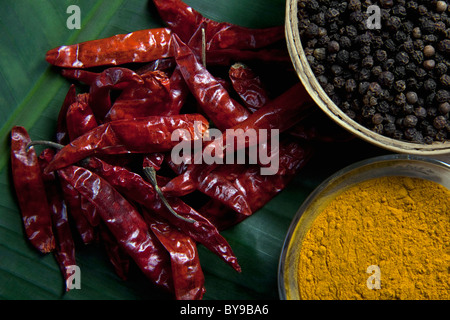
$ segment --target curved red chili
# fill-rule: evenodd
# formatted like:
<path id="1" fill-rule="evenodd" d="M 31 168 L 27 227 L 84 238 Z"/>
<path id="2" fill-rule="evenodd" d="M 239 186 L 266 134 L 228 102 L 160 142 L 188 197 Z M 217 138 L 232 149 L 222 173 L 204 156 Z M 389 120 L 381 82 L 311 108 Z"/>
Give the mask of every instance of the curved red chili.
<path id="1" fill-rule="evenodd" d="M 72 235 L 71 228 L 69 222 L 68 209 L 61 190 L 59 187 L 59 177 L 53 172 L 46 174 L 42 174 L 47 196 L 51 211 L 51 215 L 54 233 L 55 233 L 55 247 L 54 254 L 59 266 L 64 279 L 65 279 L 65 290 L 67 291 L 71 290 L 68 282 L 72 273 L 70 268 L 76 264 L 75 249 L 75 244 Z M 54 156 L 55 152 L 51 149 L 44 149 L 38 159 L 42 172 Z"/>
<path id="2" fill-rule="evenodd" d="M 129 86 L 123 90 L 117 98 L 109 111 L 105 117 L 105 121 L 112 121 L 126 119 L 132 119 L 150 116 L 160 116 L 171 115 L 170 110 L 171 96 L 170 79 L 165 72 L 157 70 L 158 71 L 149 71 L 141 75 L 140 76 L 144 83 L 137 83 Z"/>
<path id="3" fill-rule="evenodd" d="M 170 258 L 167 252 L 150 232 L 148 226 L 140 214 L 129 202 L 104 179 L 84 168 L 78 167 L 73 168 L 62 168 L 58 173 L 61 178 L 73 185 L 74 188 L 87 199 L 96 206 L 102 221 L 108 228 L 120 245 L 135 262 L 144 274 L 155 284 L 163 288 L 173 292 L 173 283 L 172 274 L 170 266 Z"/>
<path id="4" fill-rule="evenodd" d="M 31 140 L 25 127 L 16 126 L 11 129 L 11 157 L 12 175 L 19 207 L 22 217 L 23 223 L 27 237 L 34 247 L 43 253 L 47 253 L 51 251 L 55 248 L 55 239 L 52 227 L 51 213 L 37 156 L 33 147 L 27 148 Z"/>
<path id="5" fill-rule="evenodd" d="M 70 140 L 68 136 L 67 128 L 66 115 L 70 105 L 76 101 L 76 87 L 72 84 L 69 88 L 58 115 L 56 131 L 56 142 L 62 144 L 67 144 Z"/>
<path id="6" fill-rule="evenodd" d="M 208 50 L 233 48 L 239 50 L 245 50 L 256 49 L 267 46 L 284 39 L 284 26 L 279 26 L 257 29 L 253 29 L 239 26 L 225 22 L 218 22 L 204 17 L 197 11 L 180 0 L 153 0 L 162 19 L 183 41 L 187 42 L 197 29 L 200 24 L 204 23 L 206 27 L 206 41 Z"/>
<path id="7" fill-rule="evenodd" d="M 244 103 L 247 108 L 253 113 L 254 112 L 266 104 L 269 100 L 269 96 L 260 79 L 251 68 L 246 65 L 242 63 L 235 63 L 230 67 L 229 72 L 229 77 L 233 86 L 233 88 L 240 97 Z"/>
<path id="8" fill-rule="evenodd" d="M 187 222 L 174 216 L 162 203 L 152 185 L 146 181 L 139 175 L 128 170 L 122 167 L 111 165 L 95 157 L 91 157 L 86 165 L 91 170 L 100 176 L 128 198 L 140 204 L 152 212 L 154 212 L 172 224 L 203 245 L 212 252 L 216 254 L 237 271 L 241 270 L 236 257 L 227 241 L 220 235 L 218 231 L 210 222 L 180 199 L 175 197 L 167 197 L 167 200 L 174 211 L 181 216 L 195 222 L 193 223 Z"/>
<path id="9" fill-rule="evenodd" d="M 214 124 L 218 128 L 222 130 L 232 127 L 241 122 L 249 116 L 250 112 L 245 108 L 231 98 L 229 94 L 219 81 L 217 81 L 203 65 L 199 62 L 191 48 L 185 44 L 174 34 L 173 46 L 176 53 L 175 58 L 182 74 L 188 86 L 202 109 L 208 117 Z"/>
<path id="10" fill-rule="evenodd" d="M 89 68 L 98 66 L 113 65 L 118 65 L 135 62 L 149 62 L 158 59 L 172 56 L 170 46 L 172 31 L 166 28 L 156 28 L 136 31 L 126 34 L 120 34 L 110 37 L 102 39 L 88 41 L 76 44 L 57 47 L 48 51 L 46 55 L 47 62 L 58 67 L 71 68 Z"/>
<path id="11" fill-rule="evenodd" d="M 110 110 L 112 105 L 111 98 L 111 90 L 121 90 L 135 84 L 143 84 L 144 82 L 140 75 L 127 68 L 119 67 L 112 67 L 106 69 L 98 75 L 94 82 L 90 85 L 89 96 L 89 103 L 96 118 L 99 123 L 103 123 L 105 117 Z"/>
<path id="12" fill-rule="evenodd" d="M 190 237 L 181 232 L 170 224 L 163 221 L 151 215 L 148 211 L 144 210 L 144 218 L 157 238 L 170 254 L 174 285 L 175 296 L 177 300 L 201 300 L 206 290 L 204 286 L 205 278 L 201 267 L 196 242 Z"/>
<path id="13" fill-rule="evenodd" d="M 208 122 L 204 117 L 198 114 L 184 114 L 180 115 L 161 117 L 157 116 L 128 120 L 121 120 L 109 122 L 99 126 L 74 140 L 57 153 L 54 159 L 45 170 L 49 171 L 56 170 L 75 163 L 87 157 L 98 154 L 115 154 L 138 153 L 147 153 L 169 151 L 180 142 L 176 139 L 172 139 L 172 133 L 176 130 L 180 130 L 179 139 L 186 140 L 192 140 L 201 139 L 203 134 L 208 127 Z"/>

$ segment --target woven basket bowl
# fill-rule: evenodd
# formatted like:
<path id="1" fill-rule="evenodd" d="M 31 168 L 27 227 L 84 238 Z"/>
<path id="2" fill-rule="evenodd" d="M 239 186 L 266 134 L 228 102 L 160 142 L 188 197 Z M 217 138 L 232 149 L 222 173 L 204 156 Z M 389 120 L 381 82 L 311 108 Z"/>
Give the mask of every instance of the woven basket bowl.
<path id="1" fill-rule="evenodd" d="M 399 153 L 403 153 L 423 155 L 427 155 L 450 154 L 450 141 L 442 142 L 435 142 L 432 144 L 419 144 L 402 141 L 384 136 L 373 131 L 361 125 L 346 115 L 327 95 L 319 83 L 310 67 L 303 49 L 298 28 L 298 0 L 286 0 L 286 14 L 285 29 L 288 49 L 292 61 L 300 80 L 316 104 L 331 118 L 341 126 L 356 136 L 368 142 L 388 150 Z"/>

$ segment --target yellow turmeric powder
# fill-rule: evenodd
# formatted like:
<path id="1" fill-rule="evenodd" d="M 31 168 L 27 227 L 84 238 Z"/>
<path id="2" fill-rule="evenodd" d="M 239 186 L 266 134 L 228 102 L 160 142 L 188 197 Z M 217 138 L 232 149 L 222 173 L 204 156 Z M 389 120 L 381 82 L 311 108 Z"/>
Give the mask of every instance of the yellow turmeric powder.
<path id="1" fill-rule="evenodd" d="M 301 299 L 337 299 L 341 300 L 356 299 L 400 299 L 417 300 L 450 299 L 450 190 L 436 183 L 422 179 L 405 177 L 381 177 L 362 182 L 344 191 L 331 201 L 317 217 L 303 239 L 298 262 L 298 282 Z"/>

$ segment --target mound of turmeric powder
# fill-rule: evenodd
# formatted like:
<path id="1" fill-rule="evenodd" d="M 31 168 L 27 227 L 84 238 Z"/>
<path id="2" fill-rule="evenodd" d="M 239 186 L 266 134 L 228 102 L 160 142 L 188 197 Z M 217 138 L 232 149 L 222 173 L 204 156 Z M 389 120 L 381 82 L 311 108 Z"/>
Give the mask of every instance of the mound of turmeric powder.
<path id="1" fill-rule="evenodd" d="M 450 298 L 450 190 L 436 183 L 422 179 L 397 176 L 377 178 L 360 183 L 344 191 L 331 201 L 318 216 L 305 236 L 301 247 L 298 266 L 298 281 L 301 299 L 337 299 L 342 300 L 365 299 L 389 299 L 430 300 Z"/>

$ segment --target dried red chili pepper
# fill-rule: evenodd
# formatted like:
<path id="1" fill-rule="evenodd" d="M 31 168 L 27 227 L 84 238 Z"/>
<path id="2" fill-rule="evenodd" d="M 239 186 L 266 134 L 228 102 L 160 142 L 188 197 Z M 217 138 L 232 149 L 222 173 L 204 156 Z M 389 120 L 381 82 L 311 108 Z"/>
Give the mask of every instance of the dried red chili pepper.
<path id="1" fill-rule="evenodd" d="M 116 67 L 112 67 L 105 70 L 99 74 L 93 84 L 91 84 L 89 93 L 89 104 L 91 107 L 98 122 L 102 123 L 105 117 L 110 110 L 112 105 L 111 100 L 111 90 L 122 90 L 130 85 L 139 84 L 143 84 L 144 82 L 140 75 L 127 68 Z"/>
<path id="2" fill-rule="evenodd" d="M 136 263 L 141 270 L 152 282 L 158 286 L 173 292 L 173 283 L 172 274 L 170 266 L 170 258 L 167 252 L 158 241 L 150 232 L 148 226 L 139 213 L 126 199 L 107 182 L 102 178 L 87 169 L 80 167 L 76 167 L 72 169 L 69 167 L 61 169 L 58 173 L 61 178 L 73 185 L 76 190 L 92 203 L 95 205 L 102 220 L 118 242 L 125 251 Z"/>
<path id="3" fill-rule="evenodd" d="M 103 224 L 99 224 L 99 230 L 100 236 L 105 247 L 105 249 L 110 261 L 112 264 L 116 273 L 122 280 L 126 280 L 128 275 L 130 264 L 130 259 L 128 255 L 123 248 L 122 248 L 106 226 L 102 223 Z"/>
<path id="4" fill-rule="evenodd" d="M 61 181 L 61 189 L 63 193 L 64 198 L 67 205 L 69 216 L 73 219 L 76 228 L 84 244 L 88 244 L 93 242 L 96 237 L 96 233 L 90 221 L 91 219 L 91 214 L 83 210 L 82 203 L 82 196 L 71 184 L 66 181 Z"/>
<path id="5" fill-rule="evenodd" d="M 250 139 L 244 139 L 248 131 L 253 130 L 260 133 L 260 130 L 268 130 L 268 135 L 272 129 L 277 129 L 280 133 L 290 128 L 308 115 L 311 109 L 311 99 L 301 83 L 297 83 L 280 96 L 272 100 L 239 123 L 231 128 L 235 132 L 241 132 L 233 136 L 233 138 L 242 139 L 243 143 L 239 143 L 227 144 L 227 133 L 225 132 L 218 138 L 210 142 L 203 148 L 202 152 L 224 158 L 227 153 L 232 153 L 237 151 L 237 147 L 242 148 L 246 148 L 250 146 Z M 183 196 L 196 190 L 198 186 L 200 173 L 206 170 L 211 170 L 212 168 L 205 164 L 190 164 L 184 173 L 174 178 L 167 184 L 160 189 L 165 193 L 175 196 Z M 224 151 L 224 152 L 215 154 L 215 150 Z M 259 143 L 259 141 L 254 142 Z"/>
<path id="6" fill-rule="evenodd" d="M 174 68 L 176 64 L 173 57 L 168 57 L 170 58 L 162 58 L 154 60 L 137 69 L 136 72 L 140 75 L 147 73 L 149 71 L 155 71 L 159 70 L 163 71 L 167 71 Z"/>
<path id="7" fill-rule="evenodd" d="M 55 239 L 52 228 L 51 212 L 47 200 L 45 188 L 40 169 L 37 156 L 33 147 L 28 149 L 27 147 L 31 140 L 25 128 L 18 126 L 14 126 L 11 131 L 11 157 L 12 175 L 13 181 L 26 235 L 32 245 L 41 252 L 46 253 L 52 251 L 55 247 Z"/>
<path id="8" fill-rule="evenodd" d="M 165 154 L 163 153 L 152 153 L 144 156 L 143 163 L 142 167 L 153 167 L 155 170 L 156 171 L 160 170 L 165 158 Z"/>
<path id="9" fill-rule="evenodd" d="M 47 62 L 58 67 L 71 68 L 89 68 L 99 66 L 114 65 L 118 65 L 135 62 L 149 62 L 157 59 L 170 57 L 172 56 L 170 43 L 172 33 L 170 29 L 164 28 L 156 28 L 136 31 L 126 34 L 120 34 L 110 37 L 102 39 L 88 41 L 71 45 L 57 47 L 48 51 L 46 55 Z"/>
<path id="10" fill-rule="evenodd" d="M 175 59 L 188 86 L 202 109 L 216 127 L 222 130 L 232 127 L 249 116 L 249 111 L 231 98 L 225 89 L 196 58 L 195 53 L 174 34 L 173 43 L 176 54 Z"/>
<path id="11" fill-rule="evenodd" d="M 189 95 L 189 89 L 178 66 L 176 66 L 170 78 L 170 98 L 171 102 L 166 115 L 174 115 L 179 114 L 181 109 L 185 103 L 188 95 Z"/>
<path id="12" fill-rule="evenodd" d="M 128 198 L 136 202 L 165 219 L 198 242 L 202 244 L 208 249 L 219 256 L 236 270 L 241 271 L 236 258 L 230 246 L 213 225 L 209 221 L 199 214 L 191 207 L 184 203 L 181 199 L 173 197 L 167 197 L 167 201 L 177 214 L 191 220 L 196 221 L 193 223 L 187 222 L 176 217 L 163 205 L 152 185 L 146 181 L 139 175 L 121 167 L 111 165 L 95 157 L 91 157 L 87 164 L 88 168 L 108 181 L 111 185 Z"/>
<path id="13" fill-rule="evenodd" d="M 69 88 L 58 115 L 56 131 L 56 142 L 62 144 L 67 144 L 69 141 L 67 130 L 66 115 L 70 105 L 76 101 L 76 87 L 72 84 Z"/>
<path id="14" fill-rule="evenodd" d="M 90 85 L 95 84 L 94 83 L 99 75 L 99 73 L 94 72 L 81 69 L 62 69 L 61 71 L 61 75 L 68 79 L 76 80 L 81 82 L 90 86 Z"/>
<path id="15" fill-rule="evenodd" d="M 52 223 L 55 236 L 55 249 L 54 254 L 59 266 L 64 279 L 65 279 L 65 287 L 66 291 L 70 291 L 70 287 L 68 282 L 69 278 L 72 274 L 71 267 L 76 265 L 75 248 L 75 244 L 72 235 L 66 204 L 63 195 L 59 186 L 59 180 L 56 174 L 52 172 L 47 174 L 42 173 L 44 169 L 52 159 L 55 153 L 52 149 L 44 149 L 38 159 L 46 191 L 48 202 L 50 206 L 51 212 Z"/>
<path id="16" fill-rule="evenodd" d="M 206 27 L 206 34 L 207 50 L 231 48 L 239 50 L 257 49 L 274 43 L 280 40 L 284 39 L 284 27 L 280 26 L 258 29 L 252 29 L 239 26 L 224 22 L 217 22 L 204 17 L 197 11 L 180 0 L 153 0 L 162 19 L 183 41 L 187 42 L 197 29 L 201 23 L 205 23 Z"/>
<path id="17" fill-rule="evenodd" d="M 89 105 L 88 100 L 87 94 L 83 94 L 83 96 L 79 95 L 77 101 L 70 106 L 67 111 L 66 116 L 67 130 L 70 142 L 89 131 L 97 127 L 98 125 L 92 110 Z"/>
<path id="18" fill-rule="evenodd" d="M 165 72 L 157 70 L 158 71 L 149 71 L 141 75 L 143 83 L 131 85 L 124 89 L 118 97 L 105 117 L 105 121 L 112 121 L 126 119 L 132 119 L 150 116 L 162 116 L 169 115 L 171 99 L 170 88 L 170 79 Z"/>
<path id="19" fill-rule="evenodd" d="M 229 70 L 229 77 L 234 89 L 243 101 L 245 106 L 253 113 L 254 112 L 266 104 L 269 100 L 269 96 L 260 79 L 251 68 L 246 65 L 242 63 L 233 64 Z"/>
<path id="20" fill-rule="evenodd" d="M 106 123 L 97 127 L 73 141 L 56 154 L 54 159 L 47 168 L 47 171 L 56 170 L 75 163 L 87 157 L 98 154 L 111 154 L 144 153 L 161 152 L 170 150 L 180 141 L 175 141 L 170 137 L 175 130 L 181 130 L 179 138 L 183 140 L 200 139 L 208 127 L 208 123 L 204 117 L 198 114 L 185 114 L 165 117 L 149 117 L 132 120 L 119 120 Z"/>
<path id="21" fill-rule="evenodd" d="M 144 210 L 144 218 L 157 238 L 170 254 L 174 285 L 175 296 L 177 300 L 200 300 L 205 292 L 204 281 L 204 275 L 201 267 L 196 244 L 194 240 L 171 225 L 161 220 Z"/>

